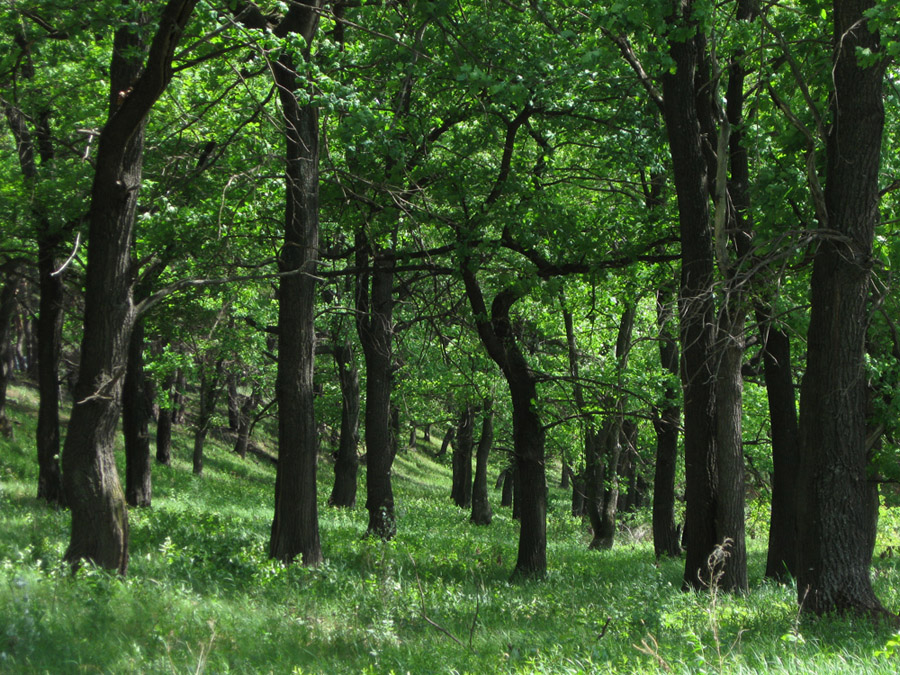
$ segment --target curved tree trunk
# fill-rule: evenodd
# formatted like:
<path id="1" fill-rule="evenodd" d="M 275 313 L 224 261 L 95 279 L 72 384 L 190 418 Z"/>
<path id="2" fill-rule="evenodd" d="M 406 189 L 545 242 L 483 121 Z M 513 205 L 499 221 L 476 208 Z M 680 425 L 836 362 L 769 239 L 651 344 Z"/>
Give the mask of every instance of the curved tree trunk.
<path id="1" fill-rule="evenodd" d="M 170 0 L 163 10 L 144 66 L 134 55 L 144 52 L 137 37 L 127 27 L 117 31 L 111 68 L 111 111 L 106 125 L 100 135 L 90 209 L 84 321 L 79 372 L 68 431 L 62 455 L 63 480 L 67 503 L 72 513 L 71 537 L 64 559 L 75 565 L 87 559 L 102 567 L 126 573 L 128 558 L 128 524 L 127 511 L 113 456 L 114 438 L 119 417 L 121 382 L 124 375 L 128 341 L 136 313 L 132 297 L 132 266 L 130 255 L 137 196 L 140 187 L 144 124 L 147 115 L 172 78 L 171 60 L 197 0 Z"/>

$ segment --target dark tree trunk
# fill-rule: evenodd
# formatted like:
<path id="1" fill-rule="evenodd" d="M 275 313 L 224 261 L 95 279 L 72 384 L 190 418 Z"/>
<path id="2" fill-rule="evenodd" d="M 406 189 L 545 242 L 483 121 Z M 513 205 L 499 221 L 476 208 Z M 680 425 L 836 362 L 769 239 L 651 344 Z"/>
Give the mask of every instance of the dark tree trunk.
<path id="1" fill-rule="evenodd" d="M 866 68 L 857 63 L 858 49 L 880 53 L 879 37 L 870 31 L 864 12 L 875 4 L 870 0 L 834 0 L 834 65 L 830 75 L 834 86 L 827 151 L 824 222 L 819 225 L 836 234 L 819 240 L 813 266 L 806 372 L 801 385 L 800 416 L 799 547 L 798 594 L 803 610 L 819 614 L 835 611 L 867 615 L 888 615 L 872 590 L 869 572 L 872 551 L 870 547 L 871 492 L 866 473 L 866 385 L 864 349 L 869 316 L 867 305 L 875 224 L 878 216 L 880 151 L 884 123 L 883 92 L 884 59 Z"/>
<path id="2" fill-rule="evenodd" d="M 59 461 L 60 446 L 59 393 L 59 365 L 61 354 L 61 337 L 64 295 L 61 275 L 55 275 L 57 237 L 47 234 L 48 223 L 44 224 L 38 238 L 38 269 L 40 281 L 40 295 L 37 331 L 38 345 L 38 383 L 40 395 L 36 440 L 39 473 L 37 497 L 51 504 L 64 505 L 64 499 Z"/>
<path id="3" fill-rule="evenodd" d="M 211 370 L 202 360 L 200 364 L 200 380 L 199 393 L 200 397 L 197 418 L 194 433 L 192 460 L 193 474 L 202 475 L 204 459 L 204 446 L 206 437 L 211 425 L 219 395 L 223 366 L 223 359 L 218 359 Z"/>
<path id="4" fill-rule="evenodd" d="M 175 413 L 177 407 L 175 386 L 178 380 L 178 372 L 173 372 L 164 382 L 163 388 L 166 393 L 166 404 L 160 407 L 157 423 L 156 442 L 156 459 L 158 463 L 168 466 L 171 464 L 171 452 L 172 430 Z"/>
<path id="5" fill-rule="evenodd" d="M 585 516 L 586 490 L 585 471 L 577 473 L 573 473 L 572 478 L 571 513 L 573 517 L 581 518 Z"/>
<path id="6" fill-rule="evenodd" d="M 260 403 L 261 398 L 258 391 L 254 391 L 248 396 L 237 395 L 237 431 L 234 452 L 244 459 L 248 450 L 250 438 L 254 424 L 253 415 L 255 410 Z"/>
<path id="7" fill-rule="evenodd" d="M 150 438 L 148 428 L 150 413 L 146 394 L 147 388 L 143 362 L 144 332 L 143 321 L 137 319 L 132 332 L 128 348 L 126 373 L 123 385 L 123 398 L 122 421 L 126 461 L 126 480 L 125 497 L 129 506 L 140 507 L 150 507 L 152 499 Z"/>
<path id="8" fill-rule="evenodd" d="M 501 475 L 501 507 L 505 507 L 509 508 L 513 506 L 513 502 L 515 479 L 515 469 L 511 466 L 504 470 Z"/>
<path id="9" fill-rule="evenodd" d="M 342 402 L 340 439 L 335 464 L 335 482 L 328 502 L 331 506 L 352 508 L 356 502 L 358 463 L 359 424 L 360 404 L 359 377 L 351 349 L 348 343 L 334 348 L 334 358 L 338 368 Z"/>
<path id="10" fill-rule="evenodd" d="M 446 453 L 446 452 L 454 438 L 456 432 L 455 427 L 451 425 L 447 430 L 443 438 L 440 450 L 435 457 L 439 457 Z"/>
<path id="11" fill-rule="evenodd" d="M 395 458 L 400 446 L 400 408 L 391 402 L 390 409 L 390 420 L 391 444 L 392 462 L 394 457 Z M 392 375 L 395 368 L 395 365 L 392 369 Z"/>
<path id="12" fill-rule="evenodd" d="M 458 507 L 467 508 L 471 505 L 472 493 L 472 457 L 474 441 L 474 428 L 475 411 L 472 405 L 467 404 L 464 408 L 459 420 L 456 437 L 457 441 L 452 454 L 452 475 L 451 498 Z"/>
<path id="13" fill-rule="evenodd" d="M 674 521 L 675 479 L 678 455 L 677 451 L 678 429 L 680 422 L 680 408 L 677 404 L 676 392 L 672 384 L 667 384 L 665 390 L 665 402 L 661 409 L 654 409 L 653 423 L 657 441 L 652 517 L 654 548 L 657 559 L 663 555 L 678 557 L 681 553 L 680 538 Z M 664 287 L 657 292 L 657 324 L 659 328 L 659 349 L 662 368 L 674 379 L 678 376 L 679 370 L 678 348 L 671 324 L 674 318 L 674 294 Z"/>
<path id="14" fill-rule="evenodd" d="M 229 372 L 226 379 L 227 401 L 227 409 L 229 430 L 234 431 L 238 430 L 240 423 L 240 412 L 241 400 L 237 384 L 237 377 L 235 373 Z"/>
<path id="15" fill-rule="evenodd" d="M 0 420 L 5 419 L 5 412 L 8 383 L 11 376 L 12 361 L 11 352 L 12 319 L 18 303 L 17 294 L 22 280 L 16 265 L 6 265 L 6 271 L 2 289 L 0 289 Z"/>
<path id="16" fill-rule="evenodd" d="M 319 205 L 319 135 L 318 108 L 313 104 L 300 105 L 297 99 L 298 82 L 297 65 L 293 55 L 284 52 L 273 68 L 285 123 L 286 155 L 286 189 L 285 242 L 279 261 L 280 270 L 298 272 L 281 278 L 279 293 L 278 367 L 276 391 L 279 409 L 279 454 L 275 491 L 275 506 L 269 549 L 269 556 L 289 564 L 300 554 L 304 565 L 318 565 L 322 560 L 318 523 L 316 474 L 317 460 L 317 437 L 314 411 L 315 309 L 315 278 L 319 231 L 318 211 Z M 302 37 L 306 44 L 304 59 L 309 60 L 309 50 L 317 25 L 321 1 L 293 4 L 275 32 L 281 38 L 293 33 Z"/>
<path id="17" fill-rule="evenodd" d="M 573 475 L 573 471 L 567 461 L 563 458 L 562 465 L 560 475 L 560 481 L 559 485 L 560 489 L 569 489 L 570 485 L 571 476 Z"/>
<path id="18" fill-rule="evenodd" d="M 132 266 L 130 255 L 137 195 L 140 186 L 144 123 L 148 112 L 167 86 L 172 76 L 171 62 L 180 37 L 192 13 L 196 0 L 171 0 L 165 5 L 144 68 L 128 51 L 141 52 L 139 41 L 127 27 L 117 31 L 111 70 L 111 112 L 99 139 L 90 209 L 84 319 L 80 364 L 73 407 L 62 457 L 63 480 L 67 503 L 72 513 L 71 538 L 64 558 L 75 566 L 83 559 L 124 574 L 128 563 L 128 519 L 124 496 L 117 474 L 113 452 L 120 405 L 121 382 L 124 375 L 128 341 L 136 313 L 132 297 Z"/>
<path id="19" fill-rule="evenodd" d="M 544 455 L 545 449 L 545 430 L 538 415 L 536 378 L 520 349 L 511 329 L 509 311 L 520 295 L 514 287 L 503 290 L 494 297 L 489 315 L 482 292 L 468 259 L 463 259 L 460 266 L 468 298 L 476 319 L 479 336 L 489 355 L 501 369 L 508 385 L 512 404 L 513 434 L 518 499 L 514 500 L 514 518 L 517 508 L 520 519 L 519 545 L 514 576 L 543 577 L 546 573 L 546 524 L 547 492 Z"/>
<path id="20" fill-rule="evenodd" d="M 485 400 L 483 408 L 484 413 L 480 438 L 477 446 L 476 459 L 476 467 L 472 492 L 472 505 L 471 522 L 477 525 L 489 525 L 492 520 L 492 512 L 488 496 L 487 465 L 490 451 L 493 441 L 493 418 L 494 414 L 491 400 Z"/>
<path id="21" fill-rule="evenodd" d="M 671 39 L 668 46 L 675 68 L 663 74 L 664 116 L 672 159 L 679 214 L 682 255 L 681 283 L 679 296 L 682 386 L 684 393 L 684 440 L 687 507 L 685 529 L 687 552 L 683 580 L 686 588 L 703 589 L 708 558 L 718 544 L 715 523 L 718 475 L 716 446 L 715 399 L 715 379 L 710 358 L 714 351 L 715 314 L 713 300 L 714 260 L 708 203 L 709 195 L 707 158 L 704 154 L 698 108 L 709 109 L 709 75 L 705 57 L 705 37 L 699 32 L 683 41 Z M 687 0 L 678 14 L 670 18 L 670 28 L 697 29 L 692 0 Z"/>
<path id="22" fill-rule="evenodd" d="M 366 362 L 366 399 L 365 424 L 367 491 L 366 508 L 369 514 L 367 532 L 386 540 L 392 539 L 396 533 L 391 473 L 393 458 L 390 423 L 390 404 L 392 385 L 393 296 L 394 264 L 392 258 L 376 255 L 373 259 L 371 272 L 361 272 L 357 290 L 357 327 Z M 369 263 L 363 236 L 358 241 L 358 267 L 365 269 Z"/>
<path id="23" fill-rule="evenodd" d="M 760 328 L 764 366 L 764 372 L 770 417 L 773 460 L 772 499 L 768 548 L 765 577 L 785 581 L 795 578 L 798 572 L 798 554 L 797 507 L 796 496 L 799 467 L 799 436 L 793 380 L 791 369 L 790 341 L 786 332 L 774 324 L 765 309 L 759 308 L 756 314 Z"/>
<path id="24" fill-rule="evenodd" d="M 36 332 L 37 351 L 36 374 L 40 396 L 36 437 L 38 472 L 37 497 L 55 505 L 65 505 L 59 461 L 60 448 L 59 407 L 59 363 L 61 355 L 61 334 L 63 314 L 63 286 L 61 273 L 56 274 L 57 251 L 62 235 L 52 230 L 44 205 L 35 199 L 33 209 L 37 225 L 36 237 L 38 250 L 37 262 L 40 294 Z M 38 179 L 36 155 L 40 156 L 42 165 L 50 166 L 55 154 L 49 126 L 49 112 L 41 114 L 35 128 L 35 140 L 30 132 L 22 111 L 4 102 L 5 113 L 15 141 L 21 170 L 27 183 Z M 0 345 L 7 341 L 0 337 Z"/>

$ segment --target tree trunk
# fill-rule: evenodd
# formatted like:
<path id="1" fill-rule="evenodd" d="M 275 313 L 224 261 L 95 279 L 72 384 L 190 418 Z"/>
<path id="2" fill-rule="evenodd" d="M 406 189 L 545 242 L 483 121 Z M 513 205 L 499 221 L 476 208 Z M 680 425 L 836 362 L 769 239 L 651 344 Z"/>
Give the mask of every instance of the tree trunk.
<path id="1" fill-rule="evenodd" d="M 458 507 L 467 508 L 471 506 L 472 492 L 472 458 L 474 439 L 473 432 L 475 411 L 472 405 L 466 404 L 460 417 L 457 429 L 456 440 L 452 456 L 452 475 L 451 498 Z"/>
<path id="2" fill-rule="evenodd" d="M 223 369 L 223 361 L 220 357 L 216 362 L 214 367 L 211 371 L 203 358 L 199 363 L 200 379 L 199 393 L 200 397 L 194 433 L 194 440 L 192 458 L 192 468 L 195 475 L 202 475 L 204 458 L 203 450 L 206 436 L 209 430 L 214 415 L 220 389 L 221 378 Z"/>
<path id="3" fill-rule="evenodd" d="M 490 451 L 493 440 L 493 418 L 494 414 L 491 400 L 485 400 L 483 408 L 484 414 L 481 431 L 476 454 L 476 467 L 472 492 L 472 505 L 471 522 L 477 525 L 489 525 L 492 520 L 492 512 L 488 496 L 487 465 Z"/>
<path id="4" fill-rule="evenodd" d="M 888 615 L 873 592 L 869 572 L 872 551 L 870 545 L 871 492 L 866 475 L 866 384 L 864 352 L 869 315 L 867 306 L 874 234 L 879 198 L 878 176 L 884 117 L 882 91 L 885 60 L 864 68 L 857 62 L 858 50 L 881 52 L 877 34 L 871 32 L 863 12 L 875 4 L 870 0 L 834 0 L 834 65 L 832 71 L 831 126 L 827 147 L 824 227 L 838 236 L 822 237 L 815 255 L 811 284 L 811 302 L 806 371 L 801 387 L 800 414 L 799 548 L 798 595 L 803 610 L 819 614 L 835 611 L 866 615 Z"/>
<path id="5" fill-rule="evenodd" d="M 0 292 L 0 420 L 5 419 L 5 412 L 8 383 L 11 376 L 11 351 L 12 319 L 18 303 L 17 296 L 22 280 L 16 265 L 7 265 L 3 286 Z"/>
<path id="6" fill-rule="evenodd" d="M 446 453 L 446 452 L 454 438 L 456 431 L 455 427 L 451 425 L 448 428 L 443 438 L 440 450 L 435 457 L 439 457 Z"/>
<path id="7" fill-rule="evenodd" d="M 77 566 L 83 559 L 124 574 L 128 563 L 128 525 L 127 510 L 113 455 L 128 341 L 136 313 L 132 297 L 133 270 L 130 255 L 137 197 L 141 182 L 143 131 L 147 115 L 172 78 L 171 62 L 180 37 L 192 13 L 196 0 L 170 0 L 163 10 L 144 67 L 134 55 L 144 53 L 139 39 L 128 27 L 117 30 L 110 73 L 111 107 L 109 118 L 99 138 L 90 209 L 84 319 L 79 372 L 68 431 L 62 455 L 63 484 L 72 516 L 71 537 L 65 560 Z"/>
<path id="8" fill-rule="evenodd" d="M 163 388 L 166 393 L 166 404 L 160 406 L 157 422 L 156 443 L 156 459 L 158 463 L 168 466 L 171 464 L 171 452 L 172 430 L 176 406 L 177 408 L 175 387 L 178 380 L 178 372 L 172 372 L 164 381 Z"/>
<path id="9" fill-rule="evenodd" d="M 365 422 L 367 493 L 366 507 L 369 514 L 367 532 L 389 541 L 396 533 L 391 473 L 393 458 L 390 424 L 390 404 L 392 385 L 393 298 L 394 262 L 389 257 L 375 256 L 372 261 L 372 272 L 361 272 L 357 290 L 357 327 L 366 362 L 366 399 Z M 358 267 L 364 269 L 369 264 L 364 237 L 360 236 L 358 244 Z"/>
<path id="10" fill-rule="evenodd" d="M 334 348 L 334 357 L 338 370 L 342 401 L 340 440 L 335 463 L 335 481 L 328 503 L 333 506 L 351 508 L 355 505 L 357 488 L 359 428 L 360 400 L 359 393 L 359 377 L 349 342 Z"/>
<path id="11" fill-rule="evenodd" d="M 684 394 L 684 440 L 687 507 L 685 529 L 687 548 L 683 581 L 686 588 L 703 589 L 707 560 L 717 545 L 715 523 L 718 475 L 715 441 L 715 380 L 710 357 L 714 352 L 715 314 L 713 300 L 714 261 L 708 204 L 709 194 L 707 159 L 704 154 L 698 107 L 709 107 L 709 81 L 708 66 L 705 62 L 705 37 L 699 32 L 683 41 L 670 39 L 669 47 L 675 68 L 663 74 L 664 114 L 678 203 L 682 257 L 681 282 L 679 296 L 682 386 Z M 692 16 L 693 0 L 686 0 L 680 16 L 669 17 L 670 27 L 697 30 L 697 20 Z"/>
<path id="12" fill-rule="evenodd" d="M 51 504 L 65 505 L 59 461 L 60 446 L 59 393 L 59 365 L 61 354 L 61 336 L 63 313 L 64 292 L 61 275 L 52 276 L 56 270 L 58 238 L 48 233 L 49 224 L 45 222 L 38 236 L 38 266 L 40 290 L 38 325 L 38 383 L 40 395 L 36 439 L 38 463 L 38 485 L 37 496 Z"/>
<path id="13" fill-rule="evenodd" d="M 300 554 L 304 565 L 318 565 L 322 560 L 318 523 L 316 474 L 317 462 L 317 437 L 314 411 L 315 311 L 315 278 L 319 231 L 319 125 L 318 108 L 313 104 L 300 105 L 297 99 L 298 78 L 294 56 L 284 52 L 272 67 L 285 121 L 286 157 L 286 189 L 285 242 L 279 261 L 280 270 L 298 272 L 281 278 L 279 292 L 278 370 L 276 387 L 279 410 L 279 454 L 275 491 L 275 508 L 269 548 L 269 556 L 289 564 Z M 309 60 L 309 50 L 318 22 L 319 1 L 293 4 L 275 31 L 280 38 L 296 32 L 306 41 L 304 59 Z"/>
<path id="14" fill-rule="evenodd" d="M 516 481 L 515 476 L 515 470 L 514 466 L 509 466 L 502 474 L 501 501 L 501 507 L 511 508 L 513 505 L 514 490 Z"/>
<path id="15" fill-rule="evenodd" d="M 756 314 L 760 329 L 764 367 L 764 372 L 770 417 L 773 460 L 772 498 L 767 558 L 765 576 L 785 582 L 796 577 L 798 572 L 797 489 L 799 466 L 799 437 L 793 380 L 791 369 L 790 341 L 786 332 L 774 325 L 766 309 L 758 308 Z"/>
<path id="16" fill-rule="evenodd" d="M 126 371 L 123 387 L 123 407 L 122 421 L 126 461 L 126 480 L 125 497 L 129 506 L 140 507 L 150 507 L 152 495 L 151 480 L 151 457 L 148 424 L 150 415 L 146 393 L 147 389 L 143 363 L 144 331 L 143 321 L 139 320 L 135 324 L 129 341 Z"/>

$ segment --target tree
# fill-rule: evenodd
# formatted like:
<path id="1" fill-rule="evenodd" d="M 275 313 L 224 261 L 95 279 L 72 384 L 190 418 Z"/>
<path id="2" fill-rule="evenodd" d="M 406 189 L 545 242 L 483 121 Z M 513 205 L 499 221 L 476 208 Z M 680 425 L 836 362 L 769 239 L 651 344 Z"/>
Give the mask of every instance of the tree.
<path id="1" fill-rule="evenodd" d="M 833 94 L 830 100 L 830 127 L 827 143 L 826 181 L 811 283 L 811 303 L 806 372 L 802 380 L 800 404 L 799 566 L 797 582 L 798 598 L 804 610 L 818 614 L 837 611 L 879 616 L 887 614 L 872 590 L 870 579 L 872 494 L 866 476 L 866 382 L 864 360 L 873 242 L 879 202 L 878 175 L 884 119 L 882 86 L 886 62 L 881 52 L 879 36 L 867 20 L 866 11 L 875 5 L 869 0 L 835 0 L 833 7 Z"/>
<path id="2" fill-rule="evenodd" d="M 178 42 L 191 16 L 197 0 L 170 0 L 161 12 L 155 33 L 143 63 L 142 41 L 130 26 L 116 32 L 110 76 L 110 108 L 108 120 L 100 135 L 90 204 L 87 276 L 85 286 L 85 312 L 80 364 L 69 428 L 62 455 L 63 480 L 66 498 L 72 513 L 71 537 L 64 559 L 77 566 L 83 559 L 124 574 L 128 564 L 128 516 L 113 457 L 113 441 L 119 416 L 121 383 L 125 368 L 127 344 L 137 313 L 132 297 L 133 265 L 130 256 L 138 191 L 140 187 L 144 123 L 151 108 L 165 90 L 173 75 L 172 62 Z"/>

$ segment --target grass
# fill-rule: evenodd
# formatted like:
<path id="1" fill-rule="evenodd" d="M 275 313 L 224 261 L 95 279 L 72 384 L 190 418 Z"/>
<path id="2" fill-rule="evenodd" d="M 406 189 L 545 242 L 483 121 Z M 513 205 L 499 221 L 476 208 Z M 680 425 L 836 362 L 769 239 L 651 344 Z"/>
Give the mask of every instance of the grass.
<path id="1" fill-rule="evenodd" d="M 335 510 L 324 506 L 333 473 L 324 461 L 320 473 L 320 527 L 326 563 L 315 570 L 273 563 L 266 556 L 274 487 L 274 469 L 250 459 L 243 461 L 211 438 L 202 479 L 191 474 L 189 434 L 175 438 L 173 467 L 154 467 L 153 508 L 131 511 L 131 562 L 126 579 L 87 567 L 72 577 L 61 561 L 68 537 L 68 513 L 51 509 L 34 499 L 33 423 L 37 401 L 29 388 L 13 387 L 10 411 L 17 437 L 0 443 L 0 672 L 201 673 L 545 673 L 644 672 L 725 673 L 893 673 L 900 670 L 900 642 L 888 628 L 841 617 L 814 620 L 798 617 L 794 589 L 761 581 L 766 533 L 750 540 L 752 592 L 745 597 L 679 591 L 682 561 L 656 562 L 638 521 L 611 552 L 588 551 L 585 525 L 568 515 L 568 494 L 551 487 L 548 529 L 549 576 L 543 582 L 509 583 L 516 552 L 517 526 L 493 489 L 494 523 L 477 528 L 449 501 L 449 467 L 420 451 L 397 456 L 394 485 L 399 518 L 398 537 L 389 543 L 364 538 L 365 509 Z M 890 608 L 900 608 L 900 561 L 888 546 L 899 540 L 900 520 L 890 509 L 884 515 L 873 575 L 878 594 Z"/>

